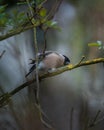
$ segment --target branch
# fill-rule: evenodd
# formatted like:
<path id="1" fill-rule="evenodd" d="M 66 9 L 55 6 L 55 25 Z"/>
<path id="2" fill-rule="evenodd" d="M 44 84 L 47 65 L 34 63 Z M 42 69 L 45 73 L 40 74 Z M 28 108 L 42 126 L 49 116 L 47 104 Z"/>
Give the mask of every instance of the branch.
<path id="1" fill-rule="evenodd" d="M 10 37 L 21 33 L 25 31 L 33 28 L 34 26 L 30 24 L 28 24 L 25 26 L 23 25 L 18 28 L 19 29 L 13 30 L 12 30 L 4 35 L 0 36 L 0 41 L 1 41 Z M 38 26 L 37 24 L 36 26 Z"/>
<path id="2" fill-rule="evenodd" d="M 56 0 L 56 1 L 51 10 L 50 10 L 48 15 L 47 16 L 48 19 L 52 19 L 58 10 L 63 0 Z"/>
<path id="3" fill-rule="evenodd" d="M 44 31 L 44 42 L 43 53 L 43 57 L 45 57 L 45 52 L 47 48 L 47 47 L 46 34 L 48 29 Z"/>
<path id="4" fill-rule="evenodd" d="M 62 67 L 61 67 L 57 69 L 53 72 L 44 74 L 45 75 L 40 76 L 40 79 L 44 79 L 48 77 L 52 77 L 56 75 L 58 75 L 66 71 L 68 71 L 82 66 L 93 65 L 91 64 L 103 63 L 104 62 L 104 58 L 97 58 L 99 59 L 88 60 L 74 65 L 70 64 L 66 66 Z"/>
<path id="5" fill-rule="evenodd" d="M 35 26 L 35 18 L 33 18 L 32 17 L 31 22 L 34 26 L 33 31 L 34 29 L 34 41 L 35 53 L 35 57 L 36 63 L 35 61 L 36 65 L 36 74 L 35 72 L 36 77 L 36 81 L 37 85 L 35 89 L 36 89 L 36 102 L 39 103 L 39 80 L 38 67 L 38 49 L 37 36 L 37 30 Z M 34 12 L 35 13 L 29 2 L 29 0 L 25 0 L 27 1 L 27 5 L 28 5 L 30 11 L 31 17 L 34 16 Z"/>
<path id="6" fill-rule="evenodd" d="M 35 25 L 35 18 L 33 17 L 31 20 L 31 22 L 34 26 L 33 31 L 34 29 L 34 39 L 35 53 L 36 68 L 35 72 L 36 70 L 35 74 L 36 82 L 36 86 L 34 86 L 34 90 L 35 94 L 34 92 L 36 101 L 35 105 L 38 109 L 39 113 L 39 116 L 41 121 L 46 127 L 51 128 L 52 128 L 51 125 L 50 125 L 46 122 L 44 121 L 42 116 L 46 117 L 48 119 L 46 115 L 42 109 L 41 110 L 41 106 L 39 100 L 39 93 L 40 89 L 39 80 L 38 65 L 38 50 L 37 35 L 37 29 Z M 33 10 L 32 6 L 30 5 L 29 0 L 26 0 L 28 6 L 30 11 L 31 17 L 34 16 L 35 12 L 37 10 Z"/>
<path id="7" fill-rule="evenodd" d="M 52 72 L 48 72 L 40 76 L 39 77 L 40 80 L 43 79 L 55 76 L 67 71 L 69 71 L 79 67 L 84 66 L 91 65 L 99 63 L 104 63 L 104 58 L 99 58 L 97 59 L 89 60 L 81 62 L 78 63 L 74 65 L 72 64 L 66 65 L 68 66 L 61 67 L 57 69 Z M 10 92 L 8 92 L 0 96 L 0 107 L 4 107 L 2 106 L 6 105 L 6 102 L 9 103 L 7 102 L 10 97 L 11 97 L 24 88 L 32 84 L 37 80 L 35 78 L 31 80 L 24 83 Z"/>

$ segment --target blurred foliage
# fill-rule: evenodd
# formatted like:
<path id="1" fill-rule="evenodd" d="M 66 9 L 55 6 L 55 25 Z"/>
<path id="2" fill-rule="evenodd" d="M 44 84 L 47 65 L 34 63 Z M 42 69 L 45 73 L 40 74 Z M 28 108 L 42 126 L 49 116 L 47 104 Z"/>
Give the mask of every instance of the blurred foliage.
<path id="1" fill-rule="evenodd" d="M 1 28 L 11 26 L 13 30 L 14 27 L 18 27 L 19 25 L 23 24 L 26 19 L 27 21 L 27 18 L 24 11 L 20 12 L 19 10 L 15 9 L 12 11 L 12 14 L 8 13 L 7 9 L 8 5 L 4 5 L 0 6 L 0 26 Z"/>
<path id="2" fill-rule="evenodd" d="M 7 6 L 8 5 L 3 5 L 5 6 L 0 6 L 0 26 L 5 26 L 8 20 L 8 15 L 9 14 L 5 13 L 5 10 Z"/>
<path id="3" fill-rule="evenodd" d="M 43 30 L 48 30 L 46 29 L 51 28 L 58 29 L 59 28 L 56 21 L 51 20 L 52 18 L 50 20 L 49 16 L 50 17 L 49 13 L 52 11 L 48 12 L 48 11 L 44 6 L 44 4 L 48 1 L 46 0 L 36 0 L 34 1 L 33 1 L 30 3 L 32 8 L 32 11 L 34 16 L 31 16 L 30 18 L 32 21 L 31 17 L 34 17 L 35 21 L 34 25 L 36 26 L 40 26 Z"/>
<path id="4" fill-rule="evenodd" d="M 16 30 L 14 29 L 19 29 L 16 27 L 23 27 L 24 29 L 24 25 L 27 26 L 29 24 L 32 24 L 32 20 L 34 17 L 34 23 L 35 21 L 34 25 L 37 27 L 39 26 L 44 30 L 45 30 L 49 28 L 59 29 L 58 25 L 57 27 L 57 22 L 52 20 L 48 18 L 49 14 L 49 13 L 45 7 L 42 5 L 47 1 L 45 0 L 34 0 L 36 1 L 31 0 L 30 3 L 29 3 L 32 8 L 33 16 L 30 14 L 30 10 L 27 3 L 25 2 L 27 1 L 18 1 L 16 5 L 17 8 L 18 5 L 18 7 L 22 4 L 24 5 L 25 3 L 27 10 L 23 11 L 20 12 L 20 10 L 16 8 L 11 11 L 12 12 L 8 12 L 8 4 L 4 5 L 1 5 L 0 8 L 0 14 L 1 12 L 0 19 L 0 30 L 3 30 L 3 26 L 4 28 L 6 27 L 10 27 L 9 31 L 11 31 L 9 32 Z M 27 24 L 25 24 L 26 22 Z"/>
<path id="5" fill-rule="evenodd" d="M 23 24 L 26 19 L 27 21 L 27 18 L 25 14 L 25 12 L 19 12 L 19 11 L 15 9 L 14 11 L 13 9 L 12 16 L 8 19 L 7 24 L 8 25 L 15 27 L 19 27 L 17 26 Z"/>

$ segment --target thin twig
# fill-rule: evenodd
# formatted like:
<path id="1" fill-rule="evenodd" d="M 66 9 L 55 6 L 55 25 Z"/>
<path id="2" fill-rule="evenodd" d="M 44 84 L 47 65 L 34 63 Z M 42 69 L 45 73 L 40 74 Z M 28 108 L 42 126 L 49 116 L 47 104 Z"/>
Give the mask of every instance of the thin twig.
<path id="1" fill-rule="evenodd" d="M 41 122 L 47 127 L 50 128 L 52 128 L 48 123 L 43 120 L 42 115 L 43 114 L 46 118 L 46 116 L 42 111 L 40 104 L 39 97 L 40 89 L 39 80 L 38 65 L 38 50 L 37 35 L 37 30 L 35 26 L 34 27 L 33 30 L 34 28 L 34 39 L 35 53 L 35 58 L 36 68 L 35 72 L 36 78 L 36 88 L 34 88 L 35 93 L 36 95 L 35 96 L 36 100 L 36 104 L 35 104 L 37 107 L 39 111 L 39 114 Z M 31 16 L 34 16 L 34 13 L 32 7 L 30 5 L 29 1 L 27 0 L 28 5 L 30 10 Z M 31 23 L 34 25 L 35 25 L 35 19 L 33 19 L 35 18 L 31 19 Z"/>
<path id="2" fill-rule="evenodd" d="M 31 10 L 33 10 L 29 2 L 29 0 L 26 0 L 28 6 L 30 11 L 31 16 L 33 16 L 33 11 Z"/>
<path id="3" fill-rule="evenodd" d="M 51 122 L 52 125 L 52 122 L 44 112 L 41 108 L 40 105 L 39 105 L 35 103 L 35 107 L 39 110 L 39 113 L 40 119 L 43 125 L 45 125 L 45 127 L 49 128 L 53 128 L 50 124 L 45 121 L 44 121 L 42 116 L 43 116 L 50 122 Z"/>
<path id="4" fill-rule="evenodd" d="M 104 115 L 102 118 L 98 119 L 99 114 L 100 116 L 101 111 L 99 110 L 96 115 L 92 123 L 89 124 L 89 128 L 94 127 L 96 126 L 94 125 L 97 125 L 103 121 L 104 121 Z"/>
<path id="5" fill-rule="evenodd" d="M 36 32 L 36 28 L 34 28 L 34 33 L 35 47 L 35 53 L 36 67 L 36 74 L 35 72 L 36 76 L 36 81 L 37 85 L 36 92 L 36 98 L 38 105 L 39 103 L 39 79 L 38 66 L 38 48 L 37 43 Z"/>
<path id="6" fill-rule="evenodd" d="M 3 50 L 0 55 L 0 60 L 4 54 L 4 53 L 7 51 Z"/>
<path id="7" fill-rule="evenodd" d="M 44 43 L 43 54 L 43 58 L 45 56 L 45 52 L 47 47 L 46 35 L 47 31 L 46 29 L 44 32 Z"/>
<path id="8" fill-rule="evenodd" d="M 104 115 L 103 117 L 95 122 L 94 126 L 102 122 L 103 120 L 104 122 Z"/>
<path id="9" fill-rule="evenodd" d="M 35 88 L 36 92 L 36 100 L 39 105 L 39 80 L 38 76 L 39 78 L 38 69 L 38 51 L 37 38 L 37 34 L 36 30 L 37 32 L 36 27 L 32 28 L 34 29 L 34 41 L 35 51 L 35 55 L 36 67 L 36 71 L 35 75 L 36 73 L 36 78 L 37 88 Z M 29 2 L 29 0 L 26 0 L 29 7 L 30 12 L 31 16 L 34 16 L 34 13 L 32 8 Z M 35 22 L 34 24 L 35 19 L 33 18 L 32 17 L 31 22 L 34 26 Z"/>
<path id="10" fill-rule="evenodd" d="M 52 19 L 58 10 L 63 0 L 56 0 L 56 1 L 51 10 L 50 10 L 48 15 L 46 16 L 48 20 Z"/>
<path id="11" fill-rule="evenodd" d="M 100 115 L 101 111 L 102 110 L 98 110 L 98 111 L 95 116 L 95 117 L 91 123 L 90 122 L 89 127 L 91 127 L 95 126 L 96 123 L 99 115 Z"/>
<path id="12" fill-rule="evenodd" d="M 78 64 L 76 65 L 80 65 L 85 58 L 85 56 L 82 56 L 82 57 Z"/>
<path id="13" fill-rule="evenodd" d="M 45 4 L 47 1 L 48 0 L 44 0 L 44 1 L 40 3 L 39 7 L 42 7 L 44 3 Z"/>

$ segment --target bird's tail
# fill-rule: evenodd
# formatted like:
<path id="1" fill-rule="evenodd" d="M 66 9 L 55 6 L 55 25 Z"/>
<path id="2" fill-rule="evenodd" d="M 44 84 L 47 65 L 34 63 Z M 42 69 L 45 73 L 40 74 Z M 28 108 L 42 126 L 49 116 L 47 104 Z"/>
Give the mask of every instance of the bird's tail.
<path id="1" fill-rule="evenodd" d="M 30 68 L 29 72 L 24 76 L 26 77 L 36 69 L 36 64 L 35 64 Z"/>

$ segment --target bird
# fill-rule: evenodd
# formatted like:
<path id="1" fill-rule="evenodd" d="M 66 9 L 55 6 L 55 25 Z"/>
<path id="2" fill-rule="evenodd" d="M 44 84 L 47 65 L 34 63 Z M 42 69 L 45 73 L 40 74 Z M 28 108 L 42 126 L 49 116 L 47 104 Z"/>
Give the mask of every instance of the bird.
<path id="1" fill-rule="evenodd" d="M 70 63 L 70 59 L 66 56 L 57 52 L 51 51 L 46 51 L 43 53 L 38 53 L 38 67 L 39 73 L 44 73 L 50 71 L 48 70 L 52 70 L 69 64 Z M 32 66 L 29 70 L 29 72 L 24 76 L 26 77 L 32 73 L 36 68 L 36 61 L 32 59 L 30 59 L 31 61 Z"/>

